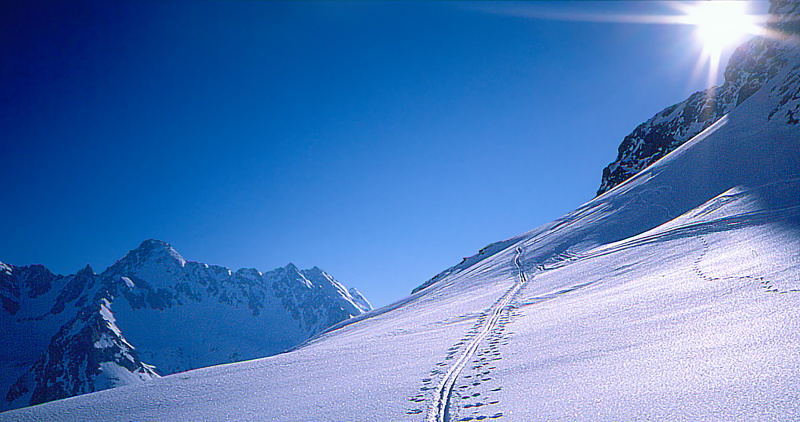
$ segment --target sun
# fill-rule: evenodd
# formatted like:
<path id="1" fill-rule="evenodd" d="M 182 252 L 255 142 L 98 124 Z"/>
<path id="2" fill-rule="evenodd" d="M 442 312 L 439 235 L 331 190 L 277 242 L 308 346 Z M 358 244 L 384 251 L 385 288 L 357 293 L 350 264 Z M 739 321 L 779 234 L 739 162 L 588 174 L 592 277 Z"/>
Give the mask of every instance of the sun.
<path id="1" fill-rule="evenodd" d="M 749 1 L 701 1 L 703 2 L 680 3 L 678 7 L 685 15 L 680 23 L 691 25 L 695 27 L 695 36 L 703 48 L 695 69 L 695 77 L 699 75 L 700 70 L 707 66 L 708 70 L 708 83 L 711 87 L 715 82 L 717 77 L 723 52 L 733 48 L 745 41 L 747 37 L 763 33 L 764 16 L 749 15 L 748 10 L 751 5 Z"/>
<path id="2" fill-rule="evenodd" d="M 747 12 L 748 3 L 744 1 L 706 1 L 686 9 L 689 23 L 696 26 L 696 35 L 698 39 L 708 51 L 712 55 L 725 49 L 739 44 L 746 36 L 757 34 L 761 29 L 756 23 L 756 19 Z"/>

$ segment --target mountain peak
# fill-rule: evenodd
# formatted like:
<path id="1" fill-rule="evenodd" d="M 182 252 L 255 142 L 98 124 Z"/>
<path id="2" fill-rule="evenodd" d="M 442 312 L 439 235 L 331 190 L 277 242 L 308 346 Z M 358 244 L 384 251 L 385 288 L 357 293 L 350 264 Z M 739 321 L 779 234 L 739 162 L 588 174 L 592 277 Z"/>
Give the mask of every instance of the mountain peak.
<path id="1" fill-rule="evenodd" d="M 76 273 L 76 276 L 82 276 L 93 275 L 95 274 L 91 266 L 87 262 L 87 265 L 82 269 Z"/>
<path id="2" fill-rule="evenodd" d="M 118 261 L 115 265 L 110 268 L 120 268 L 119 265 L 126 266 L 138 266 L 148 261 L 161 261 L 172 262 L 182 267 L 186 265 L 186 260 L 169 244 L 163 241 L 155 239 L 147 239 L 140 244 L 137 248 L 128 252 L 125 257 Z"/>
<path id="3" fill-rule="evenodd" d="M 171 245 L 166 242 L 156 239 L 147 239 L 142 242 L 137 248 L 136 250 L 151 250 L 168 249 L 172 249 Z"/>
<path id="4" fill-rule="evenodd" d="M 357 306 L 365 312 L 373 310 L 373 306 L 371 304 L 355 287 L 351 287 L 348 292 L 353 299 Z"/>

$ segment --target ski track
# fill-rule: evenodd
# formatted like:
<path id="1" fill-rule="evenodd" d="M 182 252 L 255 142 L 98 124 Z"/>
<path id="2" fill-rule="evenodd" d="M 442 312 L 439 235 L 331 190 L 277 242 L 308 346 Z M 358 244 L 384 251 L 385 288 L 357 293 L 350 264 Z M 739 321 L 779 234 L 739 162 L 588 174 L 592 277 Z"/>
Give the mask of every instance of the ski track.
<path id="1" fill-rule="evenodd" d="M 500 403 L 488 397 L 504 387 L 489 388 L 484 384 L 492 379 L 488 374 L 496 368 L 495 361 L 501 360 L 499 346 L 508 344 L 508 333 L 504 333 L 504 328 L 514 314 L 514 309 L 548 300 L 591 285 L 597 282 L 583 283 L 542 296 L 531 298 L 525 303 L 513 303 L 515 299 L 528 280 L 522 261 L 523 249 L 518 245 L 512 262 L 517 271 L 517 281 L 489 309 L 483 312 L 467 335 L 447 350 L 447 356 L 430 371 L 430 375 L 423 379 L 421 392 L 410 398 L 411 402 L 419 404 L 429 401 L 424 422 L 461 422 L 495 420 L 503 416 L 502 412 L 481 413 L 480 408 Z M 647 236 L 584 254 L 577 254 L 566 251 L 555 256 L 554 262 L 544 263 L 534 266 L 533 274 L 561 267 L 577 260 L 598 257 L 621 250 L 661 240 L 695 236 L 701 245 L 701 250 L 693 263 L 693 270 L 698 277 L 707 282 L 728 280 L 757 281 L 766 292 L 785 293 L 800 293 L 800 289 L 782 291 L 772 286 L 771 282 L 761 277 L 746 275 L 735 277 L 714 277 L 706 274 L 699 266 L 709 252 L 710 246 L 704 236 L 718 231 L 716 225 L 741 225 L 741 214 L 732 218 L 675 228 L 664 233 Z M 780 210 L 776 213 L 761 213 L 769 220 L 773 220 L 776 214 L 784 218 L 787 210 Z M 425 411 L 418 407 L 405 412 L 410 415 L 420 415 Z M 464 370 L 471 361 L 474 373 L 463 375 Z M 796 214 L 799 207 L 792 207 L 789 214 Z M 456 388 L 456 383 L 461 378 L 465 379 L 463 384 Z M 485 350 L 479 350 L 483 344 L 489 345 Z M 444 374 L 434 388 L 433 383 Z M 470 412 L 462 416 L 458 410 Z M 448 366 L 448 361 L 452 361 L 445 373 L 444 368 Z M 461 354 L 455 357 L 463 347 Z"/>
<path id="2" fill-rule="evenodd" d="M 426 422 L 450 422 L 451 402 L 454 397 L 453 391 L 457 380 L 463 369 L 475 356 L 476 352 L 489 335 L 499 329 L 505 324 L 512 302 L 523 285 L 528 281 L 521 262 L 522 248 L 517 246 L 513 262 L 518 272 L 515 284 L 501 296 L 486 315 L 479 319 L 478 324 L 482 326 L 468 342 L 465 350 L 452 364 L 434 391 L 432 402 L 428 408 Z M 502 413 L 496 413 L 491 416 L 468 417 L 460 420 L 473 420 L 496 419 L 502 416 Z M 448 359 L 452 358 L 452 353 L 462 345 L 463 341 L 449 349 Z M 492 350 L 500 343 L 502 339 L 495 339 L 489 342 Z M 480 397 L 480 393 L 475 393 L 470 396 L 461 397 L 457 394 L 458 398 Z M 410 400 L 418 402 L 425 400 L 419 395 Z M 481 402 L 463 407 L 479 407 L 485 404 Z M 422 409 L 415 409 L 408 412 L 410 414 L 422 413 Z M 478 375 L 486 376 L 489 371 L 485 371 Z M 441 373 L 440 370 L 434 369 L 433 374 Z M 431 382 L 432 378 L 427 378 L 422 382 Z M 472 385 L 476 386 L 481 383 L 475 380 Z M 482 365 L 476 365 L 473 369 L 482 368 Z M 486 358 L 482 358 L 477 361 L 486 361 Z M 429 387 L 423 387 L 424 392 Z M 491 391 L 498 391 L 501 387 Z M 497 404 L 496 401 L 489 404 Z M 491 360 L 500 359 L 496 357 Z M 436 365 L 442 366 L 442 363 Z M 502 317 L 506 314 L 506 318 Z"/>

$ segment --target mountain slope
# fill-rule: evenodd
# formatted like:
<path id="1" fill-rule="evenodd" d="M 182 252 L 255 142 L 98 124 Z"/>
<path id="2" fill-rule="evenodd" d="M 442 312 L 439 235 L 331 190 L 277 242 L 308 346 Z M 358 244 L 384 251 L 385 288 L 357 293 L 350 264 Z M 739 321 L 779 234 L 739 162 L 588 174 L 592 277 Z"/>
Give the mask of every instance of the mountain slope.
<path id="1" fill-rule="evenodd" d="M 771 35 L 758 36 L 740 46 L 732 56 L 725 70 L 723 85 L 695 93 L 685 101 L 666 108 L 638 127 L 624 139 L 618 149 L 618 157 L 603 170 L 601 185 L 597 192 L 597 196 L 618 185 L 666 155 L 705 129 L 746 100 L 777 74 L 786 64 L 785 51 L 789 46 L 772 37 L 779 33 L 783 36 L 797 32 L 791 17 L 798 15 L 798 3 L 790 1 L 777 1 L 772 4 L 770 10 L 773 16 L 770 25 L 772 29 Z"/>
<path id="2" fill-rule="evenodd" d="M 98 276 L 88 266 L 71 277 L 55 276 L 42 266 L 18 267 L 3 264 L 0 274 L 4 310 L 0 314 L 5 329 L 0 336 L 3 374 L 0 385 L 4 400 L 0 408 L 9 409 L 150 380 L 160 376 L 202 367 L 272 355 L 297 345 L 331 325 L 371 309 L 367 301 L 355 290 L 351 293 L 329 275 L 318 268 L 302 271 L 291 265 L 264 274 L 252 268 L 232 272 L 227 268 L 186 261 L 167 243 L 149 239 Z"/>

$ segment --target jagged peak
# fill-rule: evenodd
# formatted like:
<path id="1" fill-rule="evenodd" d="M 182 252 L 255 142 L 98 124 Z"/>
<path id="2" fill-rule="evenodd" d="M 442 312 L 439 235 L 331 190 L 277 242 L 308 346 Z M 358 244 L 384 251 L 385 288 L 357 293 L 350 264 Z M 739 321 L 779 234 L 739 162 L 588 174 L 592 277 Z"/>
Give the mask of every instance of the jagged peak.
<path id="1" fill-rule="evenodd" d="M 76 276 L 88 276 L 95 275 L 95 273 L 92 268 L 90 264 L 87 263 L 87 265 L 76 273 Z"/>
<path id="2" fill-rule="evenodd" d="M 136 249 L 138 251 L 158 251 L 162 250 L 165 251 L 174 250 L 170 244 L 166 242 L 156 239 L 147 239 L 142 242 Z"/>
<path id="3" fill-rule="evenodd" d="M 157 239 L 147 239 L 140 244 L 137 248 L 130 251 L 120 262 L 129 263 L 135 265 L 153 259 L 166 258 L 175 262 L 181 266 L 185 266 L 187 261 L 168 243 Z"/>
<path id="4" fill-rule="evenodd" d="M 252 282 L 256 282 L 260 280 L 263 274 L 258 270 L 254 268 L 240 268 L 235 272 L 235 276 L 240 279 L 250 280 Z"/>
<path id="5" fill-rule="evenodd" d="M 355 289 L 348 290 L 346 287 L 323 270 L 315 266 L 316 267 L 300 272 L 311 284 L 315 289 L 319 289 L 332 297 L 338 298 L 343 309 L 351 315 L 356 315 L 373 309 L 370 303 Z"/>
<path id="6" fill-rule="evenodd" d="M 255 268 L 241 268 L 236 271 L 237 274 L 255 274 L 259 276 L 263 274 L 260 271 Z"/>
<path id="7" fill-rule="evenodd" d="M 300 271 L 306 276 L 313 275 L 326 276 L 327 274 L 325 271 L 316 266 L 312 267 L 312 268 Z"/>
<path id="8" fill-rule="evenodd" d="M 285 266 L 269 272 L 270 277 L 275 277 L 278 279 L 282 279 L 285 284 L 287 282 L 292 283 L 299 283 L 307 288 L 311 288 L 312 284 L 304 275 L 302 271 L 293 263 L 290 263 Z"/>
<path id="9" fill-rule="evenodd" d="M 374 309 L 370 302 L 354 287 L 348 288 L 348 292 L 353 299 L 357 306 L 365 312 L 370 311 Z"/>
<path id="10" fill-rule="evenodd" d="M 314 284 L 320 287 L 329 286 L 337 286 L 343 288 L 337 281 L 323 270 L 315 266 L 310 269 L 300 271 L 302 275 Z"/>
<path id="11" fill-rule="evenodd" d="M 28 266 L 27 266 L 30 270 L 41 271 L 50 271 L 42 264 L 32 264 Z"/>

